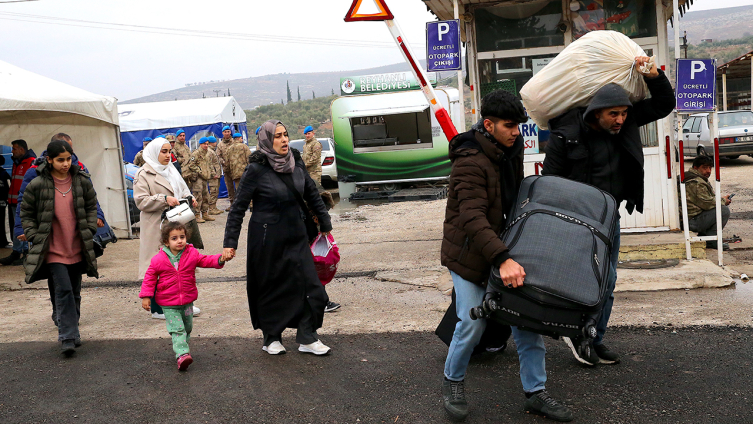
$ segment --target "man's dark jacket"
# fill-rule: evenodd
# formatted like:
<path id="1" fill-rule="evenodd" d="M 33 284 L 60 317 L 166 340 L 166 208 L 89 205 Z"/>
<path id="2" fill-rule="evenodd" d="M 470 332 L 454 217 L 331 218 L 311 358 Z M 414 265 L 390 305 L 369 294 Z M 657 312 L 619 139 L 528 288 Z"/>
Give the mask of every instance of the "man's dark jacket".
<path id="1" fill-rule="evenodd" d="M 458 135 L 451 141 L 449 156 L 452 162 L 452 167 L 441 250 L 441 263 L 464 279 L 482 286 L 486 284 L 491 266 L 498 266 L 510 257 L 507 246 L 498 237 L 504 227 L 508 213 L 523 179 L 523 138 L 519 136 L 512 147 L 505 148 L 475 129 Z M 484 128 L 477 124 L 474 128 Z"/>
<path id="2" fill-rule="evenodd" d="M 549 126 L 551 133 L 542 172 L 543 175 L 556 175 L 593 185 L 613 194 L 618 202 L 626 200 L 626 209 L 631 214 L 635 208 L 642 213 L 644 193 L 644 160 L 639 127 L 667 116 L 675 108 L 675 99 L 672 86 L 663 72 L 659 70 L 659 76 L 653 79 L 645 78 L 652 97 L 640 101 L 629 108 L 627 117 L 618 135 L 611 135 L 604 131 L 592 129 L 586 122 L 594 117 L 591 108 L 575 108 L 551 120 Z M 598 104 L 602 107 L 615 106 L 609 103 L 610 99 L 604 97 L 607 90 L 601 89 L 592 100 L 591 105 Z M 594 169 L 600 169 L 599 175 L 594 175 Z"/>

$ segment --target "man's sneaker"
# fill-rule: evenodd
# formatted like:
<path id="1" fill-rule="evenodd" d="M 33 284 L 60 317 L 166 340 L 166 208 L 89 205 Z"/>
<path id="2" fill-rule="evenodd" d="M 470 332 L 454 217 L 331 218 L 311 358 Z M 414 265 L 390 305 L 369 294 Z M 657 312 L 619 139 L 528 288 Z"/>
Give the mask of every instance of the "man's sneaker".
<path id="1" fill-rule="evenodd" d="M 593 348 L 596 354 L 599 359 L 599 363 L 604 364 L 620 364 L 620 358 L 618 354 L 609 350 L 605 345 L 601 344 L 595 345 L 594 343 Z"/>
<path id="2" fill-rule="evenodd" d="M 556 421 L 565 422 L 573 421 L 573 416 L 571 410 L 564 405 L 561 404 L 551 397 L 544 389 L 535 393 L 525 401 L 524 408 L 526 412 L 544 416 L 545 417 Z"/>
<path id="3" fill-rule="evenodd" d="M 160 314 L 156 312 L 153 312 L 152 314 L 152 318 L 155 319 L 159 319 L 164 320 L 166 319 L 164 314 Z"/>
<path id="4" fill-rule="evenodd" d="M 309 344 L 302 344 L 298 347 L 299 352 L 307 353 L 311 353 L 319 356 L 328 354 L 332 349 L 325 345 L 320 341 L 318 339 L 316 342 Z"/>
<path id="5" fill-rule="evenodd" d="M 190 365 L 193 361 L 193 360 L 190 354 L 182 354 L 177 360 L 178 371 L 183 371 L 187 370 Z"/>
<path id="6" fill-rule="evenodd" d="M 464 392 L 464 381 L 451 381 L 444 377 L 442 385 L 443 404 L 445 410 L 452 419 L 458 421 L 463 421 L 468 415 L 468 407 Z"/>
<path id="7" fill-rule="evenodd" d="M 74 346 L 77 348 L 81 346 L 82 344 L 81 339 L 82 338 L 78 337 L 74 339 Z"/>
<path id="8" fill-rule="evenodd" d="M 342 306 L 338 303 L 334 303 L 336 302 L 329 301 L 325 307 L 324 312 L 332 312 L 340 308 Z"/>
<path id="9" fill-rule="evenodd" d="M 67 340 L 63 340 L 61 343 L 61 353 L 65 354 L 66 355 L 70 355 L 75 352 L 75 343 L 73 339 L 69 339 Z"/>
<path id="10" fill-rule="evenodd" d="M 579 342 L 577 348 L 574 344 L 572 340 L 568 337 L 563 337 L 563 339 L 566 344 L 571 350 L 575 358 L 580 362 L 586 365 L 590 366 L 594 366 L 600 362 L 598 357 L 594 351 L 592 343 L 581 343 Z"/>
<path id="11" fill-rule="evenodd" d="M 279 341 L 275 341 L 270 344 L 271 345 L 265 346 L 263 346 L 262 350 L 270 354 L 270 355 L 274 355 L 285 354 L 286 352 L 286 348 Z"/>
<path id="12" fill-rule="evenodd" d="M 0 258 L 0 265 L 9 266 L 11 265 L 22 257 L 21 253 L 14 251 L 10 254 L 10 255 L 3 258 Z"/>

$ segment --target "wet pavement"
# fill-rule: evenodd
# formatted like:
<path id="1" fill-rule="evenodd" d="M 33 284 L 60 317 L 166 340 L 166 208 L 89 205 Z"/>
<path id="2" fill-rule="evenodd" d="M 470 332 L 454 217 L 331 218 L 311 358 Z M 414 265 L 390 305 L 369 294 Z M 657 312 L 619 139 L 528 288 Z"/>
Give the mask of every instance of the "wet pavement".
<path id="1" fill-rule="evenodd" d="M 125 423 L 164 422 L 207 423 L 241 422 L 277 423 L 450 423 L 442 408 L 439 388 L 446 347 L 432 334 L 424 332 L 328 336 L 324 341 L 334 348 L 332 356 L 318 357 L 292 352 L 274 358 L 261 351 L 258 340 L 196 337 L 190 342 L 195 362 L 185 374 L 177 371 L 168 339 L 153 340 L 86 341 L 73 357 L 64 359 L 53 342 L 0 343 L 0 423 L 50 422 L 59 423 L 109 422 Z M 699 327 L 679 329 L 665 328 L 617 328 L 608 335 L 609 346 L 623 355 L 623 364 L 586 369 L 576 363 L 563 343 L 548 339 L 549 392 L 572 408 L 578 423 L 749 423 L 753 402 L 750 391 L 753 331 L 749 328 L 719 328 Z M 509 348 L 503 354 L 473 358 L 465 386 L 472 411 L 466 423 L 540 423 L 551 422 L 522 412 L 524 399 L 517 373 L 517 355 Z M 283 340 L 289 350 L 295 347 L 289 335 Z"/>

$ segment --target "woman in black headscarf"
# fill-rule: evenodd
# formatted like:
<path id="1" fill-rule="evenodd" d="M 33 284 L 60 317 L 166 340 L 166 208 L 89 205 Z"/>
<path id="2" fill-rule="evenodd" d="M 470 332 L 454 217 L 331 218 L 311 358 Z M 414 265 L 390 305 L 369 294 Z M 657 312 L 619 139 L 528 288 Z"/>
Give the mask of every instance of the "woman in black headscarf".
<path id="1" fill-rule="evenodd" d="M 281 335 L 285 328 L 297 328 L 296 342 L 300 344 L 299 351 L 319 355 L 327 354 L 331 350 L 319 340 L 316 330 L 322 326 L 324 311 L 328 298 L 316 272 L 304 222 L 305 213 L 291 188 L 295 189 L 318 218 L 320 230 L 325 234 L 332 230 L 330 218 L 314 182 L 310 177 L 298 151 L 290 149 L 287 130 L 280 121 L 270 120 L 263 124 L 258 134 L 259 148 L 250 157 L 228 216 L 224 242 L 224 254 L 230 258 L 234 257 L 245 212 L 253 200 L 253 211 L 248 228 L 247 261 L 247 292 L 253 329 L 261 329 L 264 335 L 263 350 L 271 354 L 279 354 L 287 352 L 281 342 Z"/>

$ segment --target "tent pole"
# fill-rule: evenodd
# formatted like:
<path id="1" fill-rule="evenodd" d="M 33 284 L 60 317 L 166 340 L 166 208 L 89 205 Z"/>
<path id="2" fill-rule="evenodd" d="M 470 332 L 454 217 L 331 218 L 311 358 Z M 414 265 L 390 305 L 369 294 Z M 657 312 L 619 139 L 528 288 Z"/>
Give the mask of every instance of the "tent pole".
<path id="1" fill-rule="evenodd" d="M 116 141 L 118 144 L 117 148 L 119 160 L 119 167 L 120 179 L 122 185 L 125 181 L 125 175 L 123 163 L 124 163 L 123 159 L 122 144 L 120 141 L 121 137 L 119 126 L 115 126 L 116 137 Z M 126 207 L 126 218 L 128 237 L 129 239 L 133 239 L 132 224 L 130 220 L 130 214 L 127 190 L 123 187 L 122 193 Z"/>

